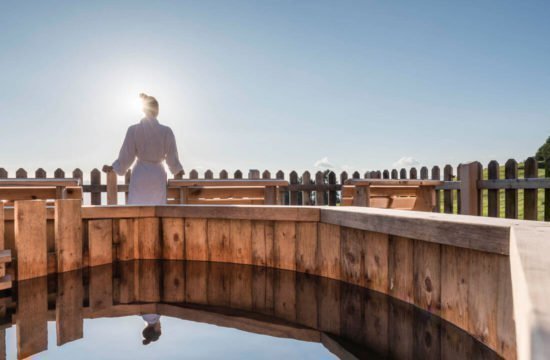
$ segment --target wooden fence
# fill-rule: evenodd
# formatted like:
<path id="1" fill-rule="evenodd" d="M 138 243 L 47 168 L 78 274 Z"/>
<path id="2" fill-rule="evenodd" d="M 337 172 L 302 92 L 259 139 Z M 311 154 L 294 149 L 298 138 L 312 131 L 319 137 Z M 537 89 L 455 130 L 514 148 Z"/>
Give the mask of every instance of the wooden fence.
<path id="1" fill-rule="evenodd" d="M 273 174 L 269 171 L 250 170 L 245 178 L 242 170 L 236 170 L 231 176 L 227 170 L 220 171 L 216 178 L 213 170 L 207 170 L 201 175 L 196 169 L 189 172 L 188 179 L 261 179 L 285 179 L 289 181 L 289 186 L 281 189 L 281 196 L 285 205 L 325 205 L 334 206 L 339 205 L 342 184 L 349 178 L 358 179 L 362 178 L 379 179 L 429 179 L 445 181 L 444 185 L 437 188 L 437 210 L 444 213 L 454 213 L 518 219 L 550 221 L 550 159 L 543 164 L 539 163 L 533 158 L 529 158 L 524 162 L 519 164 L 515 159 L 508 160 L 502 168 L 496 161 L 490 161 L 485 169 L 479 162 L 473 162 L 477 168 L 474 172 L 469 165 L 468 178 L 462 181 L 461 165 L 455 168 L 448 164 L 442 168 L 438 166 L 404 169 L 388 169 L 381 171 L 369 171 L 363 174 L 357 171 L 336 173 L 332 171 L 302 172 L 292 171 L 287 175 L 281 169 Z M 85 202 L 94 205 L 112 203 L 113 199 L 107 200 L 107 182 L 98 169 L 93 169 L 85 180 L 83 170 L 75 169 L 69 176 L 61 168 L 54 171 L 53 178 L 63 178 L 70 177 L 80 179 L 84 185 Z M 124 183 L 117 185 L 117 192 L 127 194 L 130 175 L 130 170 L 124 178 Z M 15 178 L 34 177 L 22 168 L 16 171 Z M 47 178 L 46 170 L 40 168 L 33 173 L 35 178 Z M 0 179 L 9 177 L 6 169 L 0 168 Z M 463 203 L 464 198 L 469 199 L 466 210 Z M 462 194 L 467 190 L 469 194 Z"/>

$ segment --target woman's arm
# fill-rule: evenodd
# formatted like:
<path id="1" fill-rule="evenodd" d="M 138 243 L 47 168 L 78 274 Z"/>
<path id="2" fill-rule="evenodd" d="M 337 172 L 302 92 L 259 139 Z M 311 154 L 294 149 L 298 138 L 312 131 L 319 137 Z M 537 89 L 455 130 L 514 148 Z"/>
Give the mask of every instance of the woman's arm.
<path id="1" fill-rule="evenodd" d="M 171 173 L 175 175 L 183 175 L 184 173 L 183 168 L 179 160 L 178 152 L 175 137 L 171 129 L 168 130 L 166 141 L 166 162 Z"/>
<path id="2" fill-rule="evenodd" d="M 117 160 L 111 165 L 113 169 L 119 176 L 123 176 L 127 171 L 134 161 L 136 157 L 136 149 L 134 137 L 132 127 L 130 127 L 127 132 Z"/>

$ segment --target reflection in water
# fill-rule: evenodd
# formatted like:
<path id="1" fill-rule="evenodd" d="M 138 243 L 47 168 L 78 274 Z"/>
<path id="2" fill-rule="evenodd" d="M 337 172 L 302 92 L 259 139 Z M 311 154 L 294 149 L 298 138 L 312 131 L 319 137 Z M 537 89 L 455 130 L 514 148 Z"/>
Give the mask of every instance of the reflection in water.
<path id="1" fill-rule="evenodd" d="M 166 326 L 161 339 L 161 316 L 164 322 L 174 318 L 246 331 L 251 340 L 254 333 L 281 339 L 294 339 L 303 342 L 320 344 L 338 357 L 417 359 L 458 358 L 498 358 L 493 352 L 456 327 L 407 304 L 376 292 L 328 279 L 305 274 L 259 267 L 218 263 L 150 260 L 123 262 L 15 283 L 11 292 L 4 292 L 3 329 L 16 324 L 17 356 L 23 358 L 48 350 L 48 321 L 55 321 L 57 345 L 86 343 L 86 338 L 80 340 L 83 336 L 84 319 L 120 318 L 120 325 L 126 316 L 140 315 L 145 323 L 142 333 L 143 350 L 155 346 L 155 358 L 189 354 L 189 349 L 163 349 L 163 339 L 172 336 Z M 269 357 L 267 352 L 240 354 L 252 358 Z M 303 348 L 303 354 L 293 355 L 302 358 L 311 355 L 311 348 Z M 5 340 L 0 339 L 1 353 L 6 354 Z M 92 324 L 105 320 L 92 320 Z"/>

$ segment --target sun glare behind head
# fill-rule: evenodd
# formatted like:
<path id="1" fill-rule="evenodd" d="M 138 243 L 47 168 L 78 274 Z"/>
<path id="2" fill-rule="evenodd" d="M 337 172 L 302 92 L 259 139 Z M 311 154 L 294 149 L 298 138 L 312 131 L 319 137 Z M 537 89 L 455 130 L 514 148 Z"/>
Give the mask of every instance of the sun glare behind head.
<path id="1" fill-rule="evenodd" d="M 128 104 L 131 111 L 137 115 L 142 113 L 142 109 L 143 105 L 141 98 L 139 97 L 139 93 L 135 93 L 137 94 L 132 94 L 129 99 Z"/>

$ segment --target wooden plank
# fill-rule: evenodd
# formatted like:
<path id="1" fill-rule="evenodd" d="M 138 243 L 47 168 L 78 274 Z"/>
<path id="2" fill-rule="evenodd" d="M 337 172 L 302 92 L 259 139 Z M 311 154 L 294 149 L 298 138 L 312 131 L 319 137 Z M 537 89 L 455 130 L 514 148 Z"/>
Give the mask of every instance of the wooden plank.
<path id="1" fill-rule="evenodd" d="M 102 220 L 92 220 L 88 221 L 88 237 L 89 259 L 89 265 L 94 266 L 113 263 L 113 220 L 107 219 Z"/>
<path id="2" fill-rule="evenodd" d="M 208 258 L 207 227 L 207 219 L 191 219 L 187 218 L 185 221 L 185 259 L 190 260 L 206 261 Z"/>
<path id="3" fill-rule="evenodd" d="M 459 167 L 460 187 L 460 214 L 465 215 L 472 215 L 476 216 L 481 215 L 481 210 L 482 206 L 481 201 L 481 193 L 478 187 L 478 182 L 481 178 L 482 174 L 481 164 L 478 162 L 472 162 L 467 164 L 463 164 Z"/>
<path id="4" fill-rule="evenodd" d="M 414 240 L 397 236 L 390 236 L 389 241 L 389 257 L 388 261 L 389 283 L 389 294 L 393 297 L 409 303 L 414 303 L 413 291 L 414 289 L 414 279 L 413 275 L 414 271 Z"/>
<path id="5" fill-rule="evenodd" d="M 273 313 L 273 289 L 274 269 L 265 267 L 253 266 L 252 283 L 252 308 L 254 312 L 272 315 Z"/>
<path id="6" fill-rule="evenodd" d="M 168 187 L 197 186 L 262 186 L 262 187 L 269 186 L 286 186 L 290 183 L 284 180 L 273 179 L 265 180 L 267 179 L 253 180 L 248 179 L 244 180 L 233 179 L 227 180 L 198 180 L 191 179 L 187 180 L 168 180 Z"/>
<path id="7" fill-rule="evenodd" d="M 444 212 L 452 214 L 453 212 L 453 192 L 450 190 L 445 190 L 443 191 L 444 203 Z M 453 170 L 451 166 L 447 164 L 444 168 L 444 172 L 443 179 L 445 181 L 452 181 L 453 179 Z"/>
<path id="8" fill-rule="evenodd" d="M 468 293 L 470 291 L 469 280 L 469 267 L 471 250 L 450 246 L 441 246 L 441 317 L 461 328 L 467 330 L 469 322 Z M 478 291 L 474 289 L 471 291 Z"/>
<path id="9" fill-rule="evenodd" d="M 209 306 L 222 307 L 229 307 L 231 299 L 231 287 L 232 275 L 231 273 L 234 268 L 233 264 L 209 262 L 208 264 L 207 283 L 207 297 Z"/>
<path id="10" fill-rule="evenodd" d="M 56 304 L 56 325 L 57 345 L 60 346 L 69 342 L 83 338 L 83 312 L 82 314 L 83 298 L 82 271 L 78 270 L 58 274 L 58 286 Z"/>
<path id="11" fill-rule="evenodd" d="M 538 220 L 538 189 L 524 189 L 524 220 Z M 524 177 L 533 179 L 538 177 L 538 163 L 534 157 L 530 157 L 525 161 L 524 166 Z"/>
<path id="12" fill-rule="evenodd" d="M 181 261 L 163 261 L 162 265 L 163 267 L 163 282 L 162 301 L 172 303 L 180 303 L 185 301 L 185 263 Z"/>
<path id="13" fill-rule="evenodd" d="M 518 219 L 518 191 L 514 189 L 505 189 L 505 218 Z M 505 165 L 505 179 L 517 179 L 518 173 L 517 162 L 513 159 L 509 159 Z"/>
<path id="14" fill-rule="evenodd" d="M 287 221 L 276 221 L 274 227 L 273 255 L 273 266 L 279 269 L 296 270 L 296 223 Z"/>
<path id="15" fill-rule="evenodd" d="M 138 261 L 123 261 L 117 263 L 119 278 L 118 284 L 118 288 L 113 289 L 118 293 L 118 302 L 122 304 L 130 304 L 136 301 L 139 283 L 137 281 L 138 265 Z"/>
<path id="16" fill-rule="evenodd" d="M 488 192 L 488 217 L 499 217 L 500 211 L 500 195 L 498 189 L 489 189 Z M 500 175 L 500 170 L 499 165 L 497 161 L 494 160 L 488 163 L 488 180 L 498 180 Z"/>
<path id="17" fill-rule="evenodd" d="M 433 243 L 456 246 L 505 255 L 509 254 L 509 244 L 510 228 L 512 224 L 509 220 L 480 217 L 469 217 L 421 212 L 402 211 L 387 209 L 363 208 L 334 207 L 321 210 L 321 222 L 331 224 L 411 238 Z"/>
<path id="18" fill-rule="evenodd" d="M 89 306 L 94 311 L 108 309 L 113 306 L 113 264 L 107 264 L 103 265 L 90 267 L 89 272 Z"/>
<path id="19" fill-rule="evenodd" d="M 56 200 L 55 209 L 55 236 L 57 263 L 57 272 L 63 272 L 70 271 L 82 268 L 83 248 L 82 229 L 81 206 L 81 200 Z"/>
<path id="20" fill-rule="evenodd" d="M 479 185 L 480 189 L 514 189 L 512 190 L 527 189 L 533 190 L 540 189 L 550 189 L 550 178 L 519 178 L 515 179 L 513 178 L 511 179 L 487 180 L 480 180 Z"/>
<path id="21" fill-rule="evenodd" d="M 414 309 L 414 319 L 415 331 L 414 336 L 413 351 L 415 358 L 428 360 L 432 359 L 436 360 L 441 359 L 441 353 L 440 322 L 439 318 L 433 316 L 419 309 Z"/>
<path id="22" fill-rule="evenodd" d="M 161 296 L 161 288 L 162 284 L 161 279 L 161 275 L 162 267 L 160 261 L 156 260 L 142 260 L 136 262 L 138 268 L 137 279 L 138 287 L 137 285 L 138 292 L 136 300 L 140 302 L 147 302 L 156 303 L 160 302 Z"/>
<path id="23" fill-rule="evenodd" d="M 387 356 L 389 352 L 389 297 L 384 294 L 379 293 L 375 291 L 368 291 L 365 299 L 364 320 L 364 325 L 363 325 L 365 336 L 363 343 L 376 352 L 379 356 Z"/>
<path id="24" fill-rule="evenodd" d="M 252 221 L 251 247 L 252 257 L 252 265 L 266 266 L 273 263 L 273 237 L 274 223 L 269 221 Z"/>
<path id="25" fill-rule="evenodd" d="M 296 320 L 296 277 L 297 273 L 293 271 L 274 271 L 274 314 L 275 316 L 288 321 L 295 322 Z"/>
<path id="26" fill-rule="evenodd" d="M 227 261 L 240 264 L 252 264 L 252 222 L 249 220 L 230 220 L 230 226 L 229 243 L 227 254 L 228 258 Z"/>
<path id="27" fill-rule="evenodd" d="M 48 300 L 47 277 L 39 277 L 37 278 L 17 282 L 17 291 L 18 295 L 17 302 L 16 334 L 17 342 L 17 353 L 18 359 L 23 359 L 46 350 L 48 346 L 47 322 L 48 318 Z"/>
<path id="28" fill-rule="evenodd" d="M 340 252 L 341 256 L 341 272 L 342 280 L 355 285 L 364 286 L 365 284 L 366 267 L 365 262 L 367 247 L 366 249 L 365 232 L 361 230 L 343 227 L 341 229 L 341 248 Z"/>
<path id="29" fill-rule="evenodd" d="M 47 275 L 47 244 L 46 221 L 46 214 L 45 201 L 19 201 L 15 203 L 15 244 L 17 256 L 17 279 L 22 280 Z"/>
<path id="30" fill-rule="evenodd" d="M 297 206 L 293 207 L 287 206 L 283 207 L 279 206 L 266 206 L 262 205 L 254 206 L 223 206 L 219 205 L 201 206 L 189 206 L 167 205 L 165 206 L 157 206 L 154 211 L 154 216 L 163 217 L 205 218 L 214 218 L 252 220 L 291 221 L 319 221 L 320 215 L 320 210 L 316 208 Z"/>
<path id="31" fill-rule="evenodd" d="M 298 192 L 294 190 L 289 192 L 290 200 L 290 205 L 298 205 Z M 292 171 L 289 175 L 290 185 L 297 185 L 298 183 L 298 175 L 296 171 Z"/>
<path id="32" fill-rule="evenodd" d="M 118 236 L 118 247 L 117 254 L 118 260 L 132 260 L 138 258 L 137 254 L 137 241 L 139 232 L 138 223 L 137 219 L 120 219 L 118 226 L 119 231 Z"/>
<path id="33" fill-rule="evenodd" d="M 415 304 L 420 308 L 428 311 L 437 315 L 440 315 L 441 305 L 441 245 L 415 240 L 414 249 L 414 296 Z"/>
<path id="34" fill-rule="evenodd" d="M 228 255 L 229 245 L 229 240 L 231 225 L 230 220 L 220 219 L 209 219 L 207 225 L 208 261 L 226 262 L 231 260 Z"/>
<path id="35" fill-rule="evenodd" d="M 365 325 L 364 320 L 365 316 L 364 311 L 365 296 L 365 291 L 357 287 L 351 286 L 348 284 L 341 284 L 340 318 L 341 322 L 340 336 L 351 341 L 359 344 L 363 343 L 366 337 L 364 325 Z"/>
<path id="36" fill-rule="evenodd" d="M 319 316 L 318 321 L 318 327 L 320 331 L 336 335 L 340 335 L 341 323 L 340 301 L 341 295 L 341 282 L 326 278 L 320 277 L 318 280 L 317 296 L 318 302 L 318 312 Z"/>
<path id="37" fill-rule="evenodd" d="M 185 220 L 182 218 L 162 218 L 162 258 L 166 260 L 181 260 L 185 259 Z"/>
<path id="38" fill-rule="evenodd" d="M 350 179 L 345 182 L 346 185 L 365 186 L 374 186 L 381 187 L 386 186 L 390 187 L 411 186 L 417 187 L 418 186 L 439 186 L 443 184 L 443 182 L 438 180 L 412 180 L 402 179 L 398 180 L 376 179 Z"/>
<path id="39" fill-rule="evenodd" d="M 497 312 L 496 316 L 498 344 L 495 350 L 500 355 L 507 359 L 518 356 L 517 348 L 516 327 L 515 313 L 509 309 L 514 309 L 514 302 L 519 302 L 519 299 L 513 297 L 512 281 L 511 264 L 510 257 L 504 256 L 498 256 L 497 262 L 498 264 L 498 284 L 497 307 Z M 544 288 L 543 284 L 539 284 L 535 285 Z M 540 274 L 544 274 L 543 270 Z M 547 299 L 542 301 L 547 301 Z"/>
<path id="40" fill-rule="evenodd" d="M 366 242 L 365 261 L 365 267 L 366 271 L 365 284 L 367 288 L 372 289 L 387 294 L 389 290 L 389 272 L 388 265 L 389 237 L 387 234 L 371 232 L 367 232 L 365 238 Z"/>
<path id="41" fill-rule="evenodd" d="M 469 286 L 467 307 L 469 312 L 469 321 L 468 332 L 477 339 L 486 344 L 491 348 L 496 349 L 498 344 L 497 321 L 497 310 L 498 300 L 496 295 L 498 294 L 499 274 L 498 261 L 499 255 L 485 253 L 477 251 L 471 251 L 469 258 L 469 274 L 468 280 Z"/>
<path id="42" fill-rule="evenodd" d="M 325 205 L 325 192 L 318 189 L 315 193 L 315 205 L 320 206 Z M 318 171 L 315 177 L 315 181 L 317 185 L 322 184 L 324 184 L 324 173 L 320 171 Z"/>
<path id="43" fill-rule="evenodd" d="M 301 222 L 296 224 L 296 271 L 312 274 L 316 273 L 317 237 L 318 239 L 317 227 L 317 223 L 313 222 Z"/>
<path id="44" fill-rule="evenodd" d="M 93 169 L 90 174 L 90 183 L 91 185 L 96 187 L 97 189 L 101 184 L 101 172 L 97 169 Z M 97 190 L 93 190 L 92 192 L 91 190 L 91 204 L 94 205 L 101 205 L 101 192 Z"/>
<path id="45" fill-rule="evenodd" d="M 337 200 L 337 194 L 336 190 L 333 188 L 329 190 L 328 197 L 328 205 L 331 206 L 336 206 Z M 336 184 L 336 174 L 332 171 L 330 171 L 328 177 L 328 181 L 329 185 L 331 185 L 335 186 Z"/>
<path id="46" fill-rule="evenodd" d="M 8 179 L 0 179 L 0 187 L 8 187 L 12 186 L 17 187 L 27 187 L 31 186 L 44 187 L 55 187 L 60 186 L 65 187 L 72 186 L 76 186 L 80 185 L 79 179 L 74 178 L 70 179 L 55 179 L 37 178 L 33 179 L 21 178 L 12 178 Z"/>
<path id="47" fill-rule="evenodd" d="M 341 278 L 340 245 L 340 226 L 328 224 L 318 223 L 318 238 L 317 249 L 315 258 L 317 262 L 315 272 L 317 275 L 339 280 Z"/>
<path id="48" fill-rule="evenodd" d="M 431 179 L 434 180 L 440 180 L 440 168 L 437 166 L 433 166 L 431 172 Z M 442 193 L 438 190 L 436 190 L 436 205 L 434 211 L 434 212 L 439 213 L 441 210 L 441 198 L 440 193 Z"/>
<path id="49" fill-rule="evenodd" d="M 160 223 L 159 218 L 141 218 L 137 219 L 138 223 L 138 237 L 137 235 L 138 255 L 139 259 L 162 259 L 162 248 L 160 236 Z"/>
<path id="50" fill-rule="evenodd" d="M 117 205 L 118 201 L 117 184 L 117 175 L 114 171 L 111 171 L 107 172 L 107 205 Z"/>
<path id="51" fill-rule="evenodd" d="M 232 267 L 229 272 L 230 282 L 229 280 L 230 288 L 230 306 L 233 308 L 246 311 L 251 311 L 252 309 L 253 298 L 252 289 L 252 267 L 250 266 L 228 265 Z"/>
<path id="52" fill-rule="evenodd" d="M 413 307 L 399 301 L 390 298 L 388 340 L 389 353 L 389 357 L 393 359 L 415 359 L 413 351 L 414 345 L 414 336 L 415 332 Z"/>
<path id="53" fill-rule="evenodd" d="M 207 285 L 208 263 L 200 261 L 187 261 L 185 264 L 185 301 L 190 303 L 203 304 L 208 304 L 207 293 Z"/>
<path id="54" fill-rule="evenodd" d="M 312 205 L 311 196 L 311 191 L 306 190 L 302 192 L 302 205 L 308 206 Z M 305 171 L 302 176 L 302 184 L 306 186 L 311 184 L 311 176 L 309 172 L 310 171 Z"/>
<path id="55" fill-rule="evenodd" d="M 264 198 L 264 189 L 267 187 L 261 186 L 249 186 L 243 185 L 241 186 L 194 186 L 174 188 L 169 188 L 167 194 L 168 198 L 178 198 L 181 189 L 187 189 L 187 199 L 191 200 L 202 199 L 212 199 L 217 198 L 221 199 L 228 198 Z"/>
<path id="56" fill-rule="evenodd" d="M 318 323 L 319 313 L 317 295 L 318 295 L 317 286 L 318 277 L 309 274 L 297 273 L 296 276 L 296 306 L 297 322 L 302 325 L 316 330 L 318 327 Z"/>

